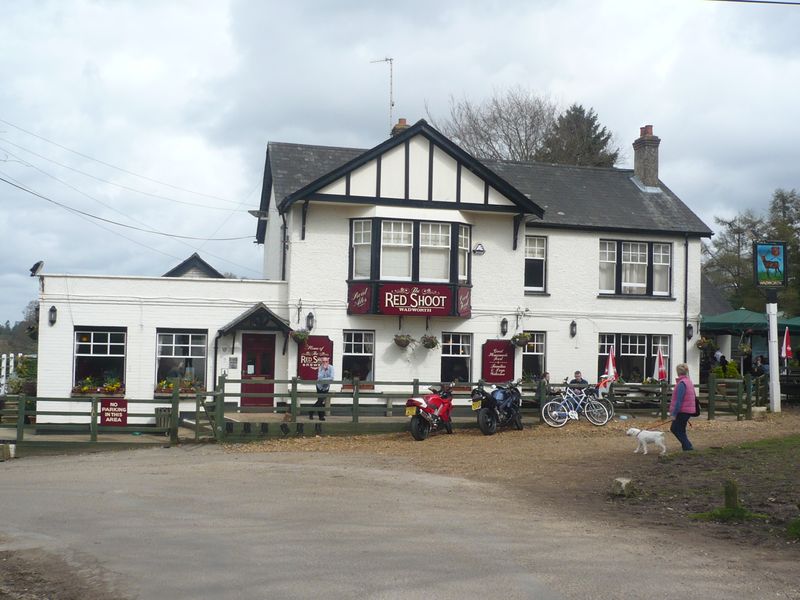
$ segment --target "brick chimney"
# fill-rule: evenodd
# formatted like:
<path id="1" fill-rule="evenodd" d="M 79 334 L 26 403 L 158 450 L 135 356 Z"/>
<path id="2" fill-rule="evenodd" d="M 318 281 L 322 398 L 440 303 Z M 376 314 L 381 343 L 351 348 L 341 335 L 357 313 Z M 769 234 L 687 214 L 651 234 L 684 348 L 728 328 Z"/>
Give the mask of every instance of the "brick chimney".
<path id="1" fill-rule="evenodd" d="M 646 125 L 640 128 L 640 137 L 634 141 L 633 145 L 634 151 L 634 174 L 637 178 L 644 186 L 655 187 L 659 186 L 658 167 L 658 148 L 661 140 L 653 134 L 653 125 Z"/>
<path id="2" fill-rule="evenodd" d="M 409 127 L 405 118 L 399 118 L 397 124 L 392 127 L 391 132 L 392 137 L 396 136 Z"/>

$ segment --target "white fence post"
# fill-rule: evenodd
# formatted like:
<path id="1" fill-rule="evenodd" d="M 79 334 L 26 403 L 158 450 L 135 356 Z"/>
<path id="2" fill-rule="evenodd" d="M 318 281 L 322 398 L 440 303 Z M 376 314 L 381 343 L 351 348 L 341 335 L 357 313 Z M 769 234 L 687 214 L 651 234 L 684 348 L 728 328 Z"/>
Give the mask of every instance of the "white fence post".
<path id="1" fill-rule="evenodd" d="M 15 371 L 15 359 L 18 360 L 22 358 L 23 354 L 19 352 L 16 356 L 13 352 L 8 354 L 2 354 L 0 357 L 0 395 L 6 395 L 7 391 L 7 384 L 9 379 Z"/>

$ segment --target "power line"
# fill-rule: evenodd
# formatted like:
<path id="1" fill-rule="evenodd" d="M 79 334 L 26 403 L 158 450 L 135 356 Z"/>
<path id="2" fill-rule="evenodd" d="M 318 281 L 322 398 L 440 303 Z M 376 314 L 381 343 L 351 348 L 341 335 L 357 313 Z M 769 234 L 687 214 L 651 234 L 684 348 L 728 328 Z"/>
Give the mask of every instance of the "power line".
<path id="1" fill-rule="evenodd" d="M 800 6 L 800 2 L 795 1 L 795 2 L 790 1 L 778 0 L 705 0 L 707 1 L 728 2 L 732 3 L 755 4 L 768 4 L 779 5 L 796 6 Z"/>
<path id="2" fill-rule="evenodd" d="M 107 219 L 65 205 L 16 183 L 2 177 L 0 177 L 0 180 L 18 189 L 56 205 L 68 211 L 111 224 L 146 233 L 179 239 L 195 240 L 200 241 L 230 241 L 246 239 L 250 239 L 251 236 L 245 236 L 226 238 L 209 238 L 186 236 L 141 228 L 126 224 Z"/>
<path id="3" fill-rule="evenodd" d="M 18 130 L 72 153 L 87 159 L 128 174 L 132 176 L 174 189 L 209 198 L 220 200 L 231 203 L 235 202 L 220 197 L 195 191 L 158 180 L 133 172 L 85 154 L 62 145 L 37 134 L 27 130 L 12 123 L 0 118 L 0 122 L 13 127 Z"/>
<path id="4" fill-rule="evenodd" d="M 147 196 L 180 204 L 214 210 L 232 211 L 236 209 L 231 209 L 201 204 L 178 200 L 173 198 L 140 190 L 98 177 L 91 174 L 49 158 L 4 138 L 0 138 L 0 141 L 7 143 L 30 154 L 59 166 L 95 180 L 104 183 L 129 191 Z M 0 148 L 2 150 L 19 161 L 21 159 L 6 149 Z M 241 204 L 233 201 L 223 200 L 226 202 L 239 206 Z M 29 167 L 34 165 L 28 163 Z"/>

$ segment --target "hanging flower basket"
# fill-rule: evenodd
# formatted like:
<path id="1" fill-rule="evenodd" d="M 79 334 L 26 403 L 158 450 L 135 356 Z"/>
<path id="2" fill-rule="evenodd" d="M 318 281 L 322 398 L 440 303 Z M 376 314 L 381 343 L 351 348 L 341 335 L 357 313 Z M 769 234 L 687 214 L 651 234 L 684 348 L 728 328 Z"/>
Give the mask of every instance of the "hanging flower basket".
<path id="1" fill-rule="evenodd" d="M 428 349 L 433 349 L 439 346 L 439 339 L 435 336 L 426 334 L 420 337 L 420 342 L 422 346 Z"/>
<path id="2" fill-rule="evenodd" d="M 531 340 L 531 335 L 523 332 L 524 333 L 519 333 L 512 336 L 511 339 L 512 344 L 518 347 L 525 347 Z"/>
<path id="3" fill-rule="evenodd" d="M 295 342 L 299 344 L 303 344 L 308 339 L 309 335 L 309 331 L 304 329 L 296 330 L 292 331 L 290 335 Z"/>
<path id="4" fill-rule="evenodd" d="M 414 338 L 407 334 L 396 334 L 394 337 L 394 341 L 396 345 L 402 348 L 408 347 L 411 343 L 415 341 Z"/>

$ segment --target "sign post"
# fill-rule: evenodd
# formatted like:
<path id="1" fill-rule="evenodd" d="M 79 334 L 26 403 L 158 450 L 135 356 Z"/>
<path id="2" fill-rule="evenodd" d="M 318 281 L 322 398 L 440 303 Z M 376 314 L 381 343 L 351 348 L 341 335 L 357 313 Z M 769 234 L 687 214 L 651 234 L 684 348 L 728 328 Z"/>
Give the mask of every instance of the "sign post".
<path id="1" fill-rule="evenodd" d="M 754 241 L 753 246 L 754 278 L 756 286 L 766 290 L 767 297 L 766 312 L 768 317 L 769 333 L 768 339 L 770 410 L 774 412 L 781 412 L 780 383 L 780 356 L 778 348 L 777 307 L 777 290 L 786 286 L 787 281 L 786 266 L 786 243 L 781 241 Z"/>

